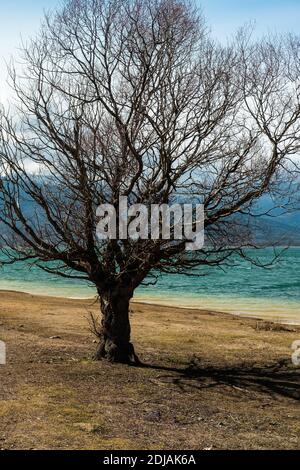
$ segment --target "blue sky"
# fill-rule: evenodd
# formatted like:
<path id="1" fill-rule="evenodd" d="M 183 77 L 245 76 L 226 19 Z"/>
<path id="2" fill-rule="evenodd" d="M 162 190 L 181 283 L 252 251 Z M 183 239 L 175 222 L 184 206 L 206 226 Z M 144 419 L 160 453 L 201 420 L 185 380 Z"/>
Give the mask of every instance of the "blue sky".
<path id="1" fill-rule="evenodd" d="M 250 21 L 255 21 L 257 34 L 262 34 L 266 32 L 282 32 L 287 31 L 300 32 L 300 0 L 203 0 L 199 2 L 203 10 L 213 34 L 223 41 L 229 36 L 240 26 Z M 5 63 L 11 56 L 16 54 L 21 36 L 25 38 L 33 34 L 37 29 L 44 10 L 51 9 L 62 2 L 59 0 L 0 0 L 0 101 L 7 97 L 8 89 L 5 83 L 6 79 Z"/>
<path id="2" fill-rule="evenodd" d="M 300 0 L 203 0 L 198 3 L 201 5 L 214 34 L 222 39 L 233 33 L 237 28 L 250 21 L 255 21 L 257 34 L 263 34 L 267 32 L 282 32 L 291 31 L 300 33 Z"/>

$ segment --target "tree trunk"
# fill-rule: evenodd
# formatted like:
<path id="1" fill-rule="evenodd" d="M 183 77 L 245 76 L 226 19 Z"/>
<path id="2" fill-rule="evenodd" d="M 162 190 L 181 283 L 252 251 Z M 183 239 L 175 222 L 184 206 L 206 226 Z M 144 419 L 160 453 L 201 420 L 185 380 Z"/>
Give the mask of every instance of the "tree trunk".
<path id="1" fill-rule="evenodd" d="M 105 292 L 100 292 L 100 301 L 102 317 L 100 336 L 100 341 L 95 356 L 95 360 L 107 359 L 109 362 L 132 364 L 141 364 L 135 353 L 134 348 L 130 340 L 131 330 L 129 316 L 129 305 L 132 293 L 127 290 L 118 289 L 113 291 Z"/>

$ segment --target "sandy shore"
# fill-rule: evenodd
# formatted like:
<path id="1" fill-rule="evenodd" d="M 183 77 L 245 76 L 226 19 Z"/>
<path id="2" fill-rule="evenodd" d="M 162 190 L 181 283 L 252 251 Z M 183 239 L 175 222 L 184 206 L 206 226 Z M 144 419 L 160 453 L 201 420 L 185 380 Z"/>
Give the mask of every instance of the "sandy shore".
<path id="1" fill-rule="evenodd" d="M 167 306 L 200 310 L 208 310 L 223 313 L 227 313 L 245 318 L 259 318 L 263 320 L 286 324 L 287 325 L 296 325 L 300 326 L 300 304 L 297 302 L 288 302 L 254 298 L 254 299 L 229 298 L 197 297 L 182 297 L 178 298 L 159 296 L 154 297 L 138 295 L 135 301 L 147 304 Z"/>
<path id="2" fill-rule="evenodd" d="M 133 342 L 140 357 L 148 366 L 143 368 L 95 363 L 90 359 L 96 345 L 89 329 L 87 318 L 90 312 L 97 313 L 99 308 L 95 301 L 40 297 L 12 292 L 0 292 L 0 339 L 7 344 L 7 366 L 0 366 L 0 448 L 7 449 L 190 449 L 300 449 L 300 370 L 291 363 L 291 343 L 300 339 L 300 329 L 296 327 L 282 327 L 265 322 L 206 311 L 133 303 L 131 313 Z"/>

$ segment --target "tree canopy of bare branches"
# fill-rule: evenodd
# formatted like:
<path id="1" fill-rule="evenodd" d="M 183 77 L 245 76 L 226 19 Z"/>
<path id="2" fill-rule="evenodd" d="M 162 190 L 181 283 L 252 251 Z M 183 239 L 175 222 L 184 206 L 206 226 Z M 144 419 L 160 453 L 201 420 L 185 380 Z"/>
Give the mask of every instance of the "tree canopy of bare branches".
<path id="1" fill-rule="evenodd" d="M 199 11 L 187 0 L 68 0 L 62 8 L 46 17 L 39 33 L 23 50 L 22 73 L 10 69 L 15 98 L 10 111 L 2 111 L 0 123 L 1 207 L 2 242 L 6 250 L 6 262 L 29 260 L 48 272 L 93 282 L 99 293 L 103 318 L 97 357 L 107 357 L 110 361 L 129 362 L 137 360 L 130 339 L 128 308 L 135 289 L 153 272 L 190 273 L 195 266 L 221 263 L 250 243 L 248 221 L 255 203 L 265 194 L 276 195 L 290 187 L 299 147 L 300 127 L 300 41 L 293 36 L 252 40 L 249 32 L 242 30 L 224 46 L 213 40 Z M 206 247 L 196 253 L 185 252 L 185 241 L 151 240 L 115 240 L 99 241 L 96 236 L 97 206 L 107 203 L 117 207 L 120 196 L 127 196 L 132 203 L 169 204 L 180 196 L 205 204 Z"/>

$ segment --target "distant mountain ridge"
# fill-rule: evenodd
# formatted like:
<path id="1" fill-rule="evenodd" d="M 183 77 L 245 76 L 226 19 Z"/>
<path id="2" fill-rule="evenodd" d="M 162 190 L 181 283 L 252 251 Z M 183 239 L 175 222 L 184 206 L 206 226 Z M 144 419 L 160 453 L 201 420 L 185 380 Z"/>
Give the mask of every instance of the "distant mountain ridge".
<path id="1" fill-rule="evenodd" d="M 300 246 L 300 205 L 298 210 L 287 212 L 279 208 L 273 209 L 274 205 L 268 196 L 263 196 L 257 205 L 255 211 L 259 214 L 263 214 L 259 217 L 254 217 L 251 219 L 251 223 L 254 234 L 254 240 L 259 244 L 267 244 Z M 32 201 L 28 195 L 24 194 L 20 196 L 20 198 L 24 213 L 28 218 L 34 217 L 38 207 L 36 203 Z M 271 216 L 265 215 L 268 211 L 271 211 Z"/>
<path id="2" fill-rule="evenodd" d="M 284 243 L 296 246 L 300 246 L 300 207 L 296 209 L 292 210 L 278 208 L 272 209 L 274 205 L 269 198 L 266 196 L 259 201 L 258 208 L 258 212 L 262 214 L 266 213 L 271 210 L 270 215 L 262 215 L 259 224 L 266 235 L 266 240 L 270 239 L 279 245 L 281 240 L 286 242 Z"/>

